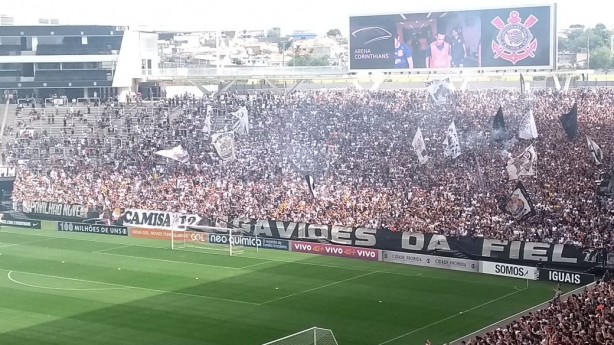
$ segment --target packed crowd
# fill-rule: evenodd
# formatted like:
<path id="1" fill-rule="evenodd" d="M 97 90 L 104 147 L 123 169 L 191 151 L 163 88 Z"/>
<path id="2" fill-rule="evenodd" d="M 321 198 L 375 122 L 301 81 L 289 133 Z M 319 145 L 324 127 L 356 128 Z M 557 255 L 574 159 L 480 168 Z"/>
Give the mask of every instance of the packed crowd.
<path id="1" fill-rule="evenodd" d="M 587 289 L 582 293 L 572 295 L 567 298 L 553 300 L 549 307 L 532 312 L 509 324 L 468 341 L 461 343 L 468 345 L 588 345 L 598 344 L 614 345 L 614 282 L 607 277 L 593 288 Z"/>
<path id="2" fill-rule="evenodd" d="M 357 90 L 296 92 L 285 96 L 265 93 L 249 96 L 230 94 L 215 98 L 174 97 L 146 113 L 129 112 L 117 114 L 126 137 L 120 148 L 98 152 L 96 160 L 81 155 L 92 140 L 81 140 L 71 160 L 64 159 L 41 170 L 22 170 L 15 184 L 14 199 L 62 202 L 107 209 L 118 207 L 176 211 L 220 218 L 233 217 L 267 218 L 315 223 L 384 228 L 394 231 L 431 232 L 456 236 L 481 236 L 492 238 L 539 241 L 590 246 L 614 246 L 614 238 L 610 231 L 614 222 L 611 204 L 595 198 L 596 181 L 611 164 L 609 154 L 614 147 L 614 89 L 556 91 L 534 90 L 530 102 L 516 90 L 491 90 L 458 91 L 447 105 L 435 106 L 426 90 L 368 91 Z M 507 160 L 500 155 L 504 149 L 516 156 L 532 143 L 537 151 L 537 175 L 521 178 L 535 205 L 537 216 L 520 222 L 513 221 L 498 208 L 516 184 L 509 180 L 505 168 Z M 237 160 L 224 162 L 216 155 L 204 126 L 207 104 L 213 108 L 212 131 L 232 128 L 232 112 L 245 105 L 249 110 L 250 130 L 248 135 L 236 135 Z M 540 137 L 531 141 L 513 139 L 500 143 L 491 140 L 492 119 L 500 104 L 503 109 L 509 136 L 514 137 L 520 121 L 532 106 Z M 559 121 L 560 115 L 569 111 L 576 100 L 579 106 L 579 137 L 574 141 L 568 140 Z M 446 129 L 454 120 L 458 131 L 462 153 L 457 159 L 444 158 L 443 152 Z M 153 155 L 156 150 L 170 148 L 182 144 L 191 156 L 189 164 L 181 164 Z M 429 158 L 427 164 L 419 165 L 411 143 L 418 126 L 422 130 Z M 601 146 L 606 158 L 599 168 L 589 159 L 585 133 Z M 311 196 L 303 177 L 307 172 L 315 176 L 316 198 Z M 173 117 L 163 110 L 172 107 L 180 109 Z M 478 162 L 483 173 L 477 173 Z"/>

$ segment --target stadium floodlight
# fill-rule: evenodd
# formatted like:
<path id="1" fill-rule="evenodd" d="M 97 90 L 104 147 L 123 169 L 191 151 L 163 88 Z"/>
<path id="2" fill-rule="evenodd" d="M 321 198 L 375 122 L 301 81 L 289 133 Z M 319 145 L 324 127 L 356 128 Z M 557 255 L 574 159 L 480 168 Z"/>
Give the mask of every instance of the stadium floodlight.
<path id="1" fill-rule="evenodd" d="M 228 252 L 230 256 L 243 254 L 245 246 L 254 247 L 258 251 L 259 243 L 257 237 L 251 237 L 243 236 L 243 229 L 237 229 L 221 227 L 207 226 L 198 226 L 187 229 L 185 225 L 178 225 L 172 228 L 171 239 L 171 249 L 176 250 L 203 251 L 221 251 Z"/>
<path id="2" fill-rule="evenodd" d="M 338 344 L 332 330 L 317 327 L 313 327 L 290 335 L 264 344 L 262 345 L 338 345 Z"/>

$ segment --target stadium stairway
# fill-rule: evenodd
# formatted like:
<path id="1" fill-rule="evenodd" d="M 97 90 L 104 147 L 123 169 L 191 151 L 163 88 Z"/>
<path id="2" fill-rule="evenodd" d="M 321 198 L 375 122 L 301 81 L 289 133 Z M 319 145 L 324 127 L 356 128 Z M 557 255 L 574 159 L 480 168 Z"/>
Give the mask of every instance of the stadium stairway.
<path id="1" fill-rule="evenodd" d="M 15 113 L 11 114 L 10 106 L 5 103 L 0 103 L 0 116 L 3 118 L 0 120 L 0 124 L 2 124 L 0 138 L 1 148 L 0 150 L 5 150 L 7 141 L 10 140 L 10 135 L 8 135 L 8 131 L 6 130 L 6 126 L 12 125 L 13 121 L 11 120 Z M 6 111 L 6 120 L 4 120 L 4 116 Z"/>

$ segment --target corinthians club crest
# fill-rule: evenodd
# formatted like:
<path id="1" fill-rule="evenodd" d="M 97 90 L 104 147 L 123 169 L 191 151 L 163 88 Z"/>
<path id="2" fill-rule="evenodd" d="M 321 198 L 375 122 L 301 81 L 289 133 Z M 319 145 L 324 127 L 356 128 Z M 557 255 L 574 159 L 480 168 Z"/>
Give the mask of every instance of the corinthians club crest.
<path id="1" fill-rule="evenodd" d="M 492 49 L 494 53 L 494 59 L 500 58 L 510 62 L 515 65 L 518 62 L 523 60 L 528 57 L 534 58 L 537 47 L 537 41 L 531 33 L 530 28 L 536 24 L 538 20 L 535 16 L 530 15 L 523 24 L 522 19 L 517 11 L 511 11 L 507 20 L 507 24 L 498 16 L 490 22 L 500 31 L 496 37 L 496 42 L 492 40 Z"/>

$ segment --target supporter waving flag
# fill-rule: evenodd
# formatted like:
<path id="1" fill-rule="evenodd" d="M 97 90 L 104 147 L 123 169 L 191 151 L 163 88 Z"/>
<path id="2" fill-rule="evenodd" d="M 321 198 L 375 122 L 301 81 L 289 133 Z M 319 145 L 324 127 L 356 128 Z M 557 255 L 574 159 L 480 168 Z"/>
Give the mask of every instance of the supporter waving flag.
<path id="1" fill-rule="evenodd" d="M 601 165 L 603 161 L 603 154 L 602 150 L 598 144 L 593 141 L 590 137 L 586 136 L 589 152 L 592 158 L 596 165 Z"/>
<path id="2" fill-rule="evenodd" d="M 439 80 L 429 81 L 425 83 L 425 85 L 434 102 L 439 105 L 447 104 L 452 94 L 454 93 L 455 89 L 454 85 L 450 82 L 449 78 L 445 78 L 447 79 Z"/>
<path id="3" fill-rule="evenodd" d="M 493 139 L 496 141 L 501 141 L 505 139 L 505 128 L 506 130 L 505 121 L 503 115 L 502 107 L 500 106 L 493 120 L 492 127 Z"/>
<path id="4" fill-rule="evenodd" d="M 522 220 L 535 215 L 535 210 L 531 199 L 529 195 L 523 185 L 520 181 L 518 181 L 514 190 L 513 191 L 500 206 L 500 209 L 511 216 L 516 220 Z"/>
<path id="5" fill-rule="evenodd" d="M 315 198 L 316 197 L 315 184 L 313 175 L 310 174 L 306 174 L 305 177 L 306 183 L 307 181 L 308 188 L 313 198 Z"/>
<path id="6" fill-rule="evenodd" d="M 520 176 L 534 176 L 536 169 L 537 157 L 536 152 L 532 144 L 531 146 L 527 147 L 524 151 L 520 156 L 514 159 L 509 159 L 507 166 L 507 170 L 510 180 L 516 180 Z"/>
<path id="7" fill-rule="evenodd" d="M 211 140 L 212 144 L 216 150 L 221 159 L 225 161 L 232 160 L 236 158 L 235 151 L 234 132 L 230 131 L 226 132 L 215 133 L 211 135 Z"/>
<path id="8" fill-rule="evenodd" d="M 419 164 L 421 165 L 427 162 L 429 158 L 426 154 L 426 149 L 424 141 L 421 130 L 419 127 L 416 133 L 412 142 L 413 149 L 416 154 L 418 157 Z"/>
<path id="9" fill-rule="evenodd" d="M 524 95 L 526 93 L 525 82 L 524 78 L 521 72 L 520 74 L 520 93 Z"/>
<path id="10" fill-rule="evenodd" d="M 454 159 L 458 157 L 461 153 L 460 144 L 454 120 L 449 127 L 446 134 L 446 138 L 444 141 L 445 148 L 444 151 L 444 157 L 450 157 Z"/>
<path id="11" fill-rule="evenodd" d="M 519 131 L 518 136 L 522 139 L 528 140 L 537 138 L 538 136 L 534 115 L 532 110 L 529 110 L 529 114 L 525 118 L 521 120 L 521 123 L 519 127 Z"/>
<path id="12" fill-rule="evenodd" d="M 237 118 L 237 120 L 234 125 L 233 128 L 234 131 L 240 134 L 244 134 L 245 135 L 249 134 L 249 116 L 248 111 L 246 107 L 242 107 L 242 108 L 232 114 Z"/>
<path id="13" fill-rule="evenodd" d="M 567 135 L 570 140 L 574 140 L 577 135 L 578 129 L 578 125 L 577 103 L 574 104 L 570 112 L 562 115 L 560 119 L 562 125 Z"/>
<path id="14" fill-rule="evenodd" d="M 168 150 L 160 150 L 154 153 L 156 154 L 182 163 L 186 163 L 189 161 L 190 157 L 186 150 L 180 145 Z"/>
<path id="15" fill-rule="evenodd" d="M 211 118 L 211 114 L 212 110 L 211 105 L 207 105 L 206 110 L 206 116 L 205 116 L 203 132 L 206 133 L 211 133 L 211 124 L 212 126 Z"/>

